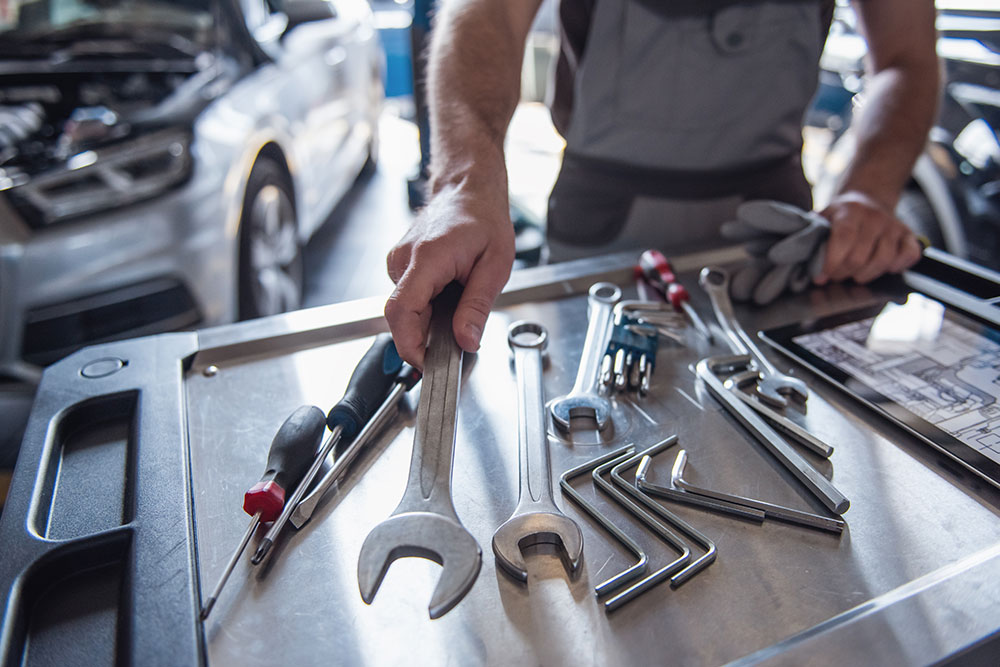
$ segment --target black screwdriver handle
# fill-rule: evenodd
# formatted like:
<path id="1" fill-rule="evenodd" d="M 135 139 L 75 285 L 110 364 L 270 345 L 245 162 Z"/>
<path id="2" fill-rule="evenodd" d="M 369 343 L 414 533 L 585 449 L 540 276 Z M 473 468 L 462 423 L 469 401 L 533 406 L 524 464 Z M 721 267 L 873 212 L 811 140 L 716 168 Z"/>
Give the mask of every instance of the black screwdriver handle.
<path id="1" fill-rule="evenodd" d="M 266 465 L 266 469 L 259 482 L 246 492 L 244 499 L 244 510 L 251 515 L 261 512 L 261 521 L 272 521 L 282 512 L 286 492 L 295 487 L 312 462 L 325 430 L 325 415 L 317 406 L 301 406 L 292 413 L 281 426 L 271 442 Z"/>
<path id="2" fill-rule="evenodd" d="M 384 333 L 376 336 L 375 341 L 354 370 L 343 398 L 328 412 L 326 423 L 331 430 L 338 426 L 342 427 L 342 441 L 347 441 L 353 438 L 368 421 L 384 400 L 403 365 L 390 334 Z"/>
<path id="3" fill-rule="evenodd" d="M 303 406 L 295 410 L 280 427 L 271 444 L 267 461 L 267 470 L 261 481 L 274 481 L 283 488 L 287 489 L 296 485 L 310 464 L 323 436 L 325 424 L 325 417 L 321 409 L 315 406 Z"/>

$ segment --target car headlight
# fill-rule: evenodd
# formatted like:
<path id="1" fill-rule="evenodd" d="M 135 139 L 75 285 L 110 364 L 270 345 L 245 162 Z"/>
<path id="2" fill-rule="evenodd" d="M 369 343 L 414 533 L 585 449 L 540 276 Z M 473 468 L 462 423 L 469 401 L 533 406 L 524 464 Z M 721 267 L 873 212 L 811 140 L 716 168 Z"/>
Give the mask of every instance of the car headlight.
<path id="1" fill-rule="evenodd" d="M 121 207 L 157 196 L 185 182 L 191 174 L 191 133 L 172 129 L 150 133 L 98 149 L 84 151 L 70 157 L 58 167 L 33 175 L 0 173 L 0 191 L 6 190 L 10 200 L 31 226 L 40 227 L 105 210 Z"/>

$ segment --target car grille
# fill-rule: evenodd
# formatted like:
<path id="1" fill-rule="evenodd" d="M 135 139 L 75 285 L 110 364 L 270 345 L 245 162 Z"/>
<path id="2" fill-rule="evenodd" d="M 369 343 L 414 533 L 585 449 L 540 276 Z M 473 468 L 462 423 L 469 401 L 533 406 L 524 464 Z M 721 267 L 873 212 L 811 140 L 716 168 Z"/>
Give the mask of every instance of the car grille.
<path id="1" fill-rule="evenodd" d="M 86 345 L 102 342 L 193 327 L 201 321 L 201 315 L 189 291 L 177 280 L 165 278 L 142 283 L 122 289 L 99 293 L 69 302 L 28 311 L 23 331 L 21 355 L 24 360 L 37 365 L 47 365 Z"/>

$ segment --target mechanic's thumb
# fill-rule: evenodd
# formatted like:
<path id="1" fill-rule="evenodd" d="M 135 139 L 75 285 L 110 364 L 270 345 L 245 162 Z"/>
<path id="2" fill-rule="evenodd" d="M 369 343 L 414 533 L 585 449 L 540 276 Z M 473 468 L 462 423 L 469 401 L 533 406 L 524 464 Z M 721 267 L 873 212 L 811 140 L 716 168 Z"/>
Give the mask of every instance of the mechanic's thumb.
<path id="1" fill-rule="evenodd" d="M 484 257 L 474 267 L 466 284 L 454 316 L 453 327 L 455 338 L 461 348 L 468 352 L 476 352 L 479 348 L 480 342 L 485 325 L 496 298 L 509 278 L 511 267 L 508 263 Z"/>

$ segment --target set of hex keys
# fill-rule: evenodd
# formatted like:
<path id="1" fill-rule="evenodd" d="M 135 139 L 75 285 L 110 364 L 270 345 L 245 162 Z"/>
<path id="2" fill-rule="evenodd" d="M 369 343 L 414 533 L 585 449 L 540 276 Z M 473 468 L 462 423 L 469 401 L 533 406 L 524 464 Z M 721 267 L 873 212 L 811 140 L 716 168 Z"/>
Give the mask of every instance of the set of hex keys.
<path id="1" fill-rule="evenodd" d="M 612 612 L 668 579 L 672 589 L 681 586 L 716 561 L 718 550 L 713 541 L 650 496 L 654 495 L 695 505 L 759 523 L 771 518 L 841 535 L 845 525 L 844 521 L 813 514 L 757 500 L 696 487 L 682 479 L 687 459 L 686 450 L 680 450 L 673 467 L 670 487 L 651 484 L 645 478 L 654 456 L 678 443 L 678 436 L 672 436 L 638 453 L 633 445 L 628 445 L 564 472 L 560 478 L 560 486 L 564 495 L 595 521 L 636 558 L 635 563 L 595 586 L 596 597 L 604 599 L 605 612 Z M 679 556 L 648 575 L 648 557 L 639 544 L 571 486 L 571 481 L 587 473 L 591 474 L 595 487 L 609 496 L 644 524 Z M 675 530 L 687 536 L 705 553 L 693 559 L 691 549 Z M 631 484 L 623 475 L 636 467 L 635 480 Z"/>
<path id="2" fill-rule="evenodd" d="M 680 345 L 684 345 L 684 338 L 680 331 L 686 324 L 685 319 L 666 302 L 652 301 L 626 300 L 614 305 L 611 335 L 601 363 L 600 378 L 601 385 L 609 390 L 620 392 L 635 391 L 642 397 L 649 392 L 660 337 L 663 336 Z"/>

